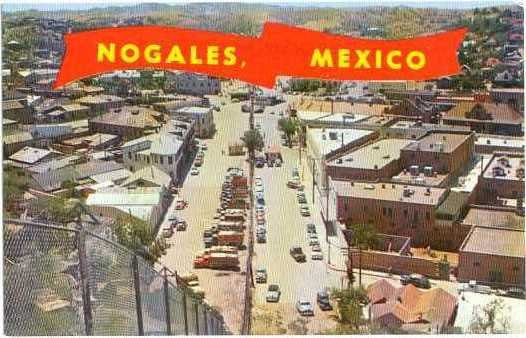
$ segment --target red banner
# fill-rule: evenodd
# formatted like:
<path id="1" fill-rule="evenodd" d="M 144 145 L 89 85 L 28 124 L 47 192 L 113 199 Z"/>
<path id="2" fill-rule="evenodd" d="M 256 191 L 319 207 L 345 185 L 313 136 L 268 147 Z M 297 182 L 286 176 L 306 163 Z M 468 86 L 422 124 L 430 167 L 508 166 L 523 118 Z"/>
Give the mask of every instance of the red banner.
<path id="1" fill-rule="evenodd" d="M 82 78 L 118 70 L 139 69 L 180 70 L 236 79 L 267 87 L 274 87 L 276 75 L 310 78 L 344 80 L 428 80 L 459 73 L 460 69 L 457 59 L 457 50 L 466 32 L 464 28 L 432 35 L 400 40 L 378 40 L 347 37 L 274 23 L 266 23 L 260 38 L 198 30 L 155 26 L 140 26 L 111 28 L 65 34 L 66 51 L 62 65 L 54 85 L 57 88 Z"/>

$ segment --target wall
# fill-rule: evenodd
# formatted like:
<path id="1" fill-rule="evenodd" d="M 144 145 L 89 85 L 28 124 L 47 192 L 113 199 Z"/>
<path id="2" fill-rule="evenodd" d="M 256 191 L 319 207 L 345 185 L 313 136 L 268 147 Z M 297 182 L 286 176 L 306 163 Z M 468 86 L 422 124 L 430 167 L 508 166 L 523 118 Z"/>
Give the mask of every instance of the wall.
<path id="1" fill-rule="evenodd" d="M 478 282 L 492 284 L 490 278 L 490 271 L 496 268 L 502 272 L 503 279 L 501 284 L 525 287 L 525 258 L 500 256 L 468 252 L 463 252 L 461 251 L 459 256 L 458 277 L 458 281 L 464 281 L 475 280 Z"/>

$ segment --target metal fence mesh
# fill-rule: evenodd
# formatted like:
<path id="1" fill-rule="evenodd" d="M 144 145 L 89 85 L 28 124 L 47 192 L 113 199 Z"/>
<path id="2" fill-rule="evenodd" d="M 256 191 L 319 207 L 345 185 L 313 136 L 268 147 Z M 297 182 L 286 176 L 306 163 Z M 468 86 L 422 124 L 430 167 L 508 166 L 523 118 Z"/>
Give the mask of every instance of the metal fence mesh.
<path id="1" fill-rule="evenodd" d="M 21 225 L 5 223 L 4 230 L 4 315 L 5 334 L 10 335 L 80 335 L 85 334 L 82 314 L 82 302 L 78 286 L 78 254 L 76 246 L 76 233 L 69 230 L 39 227 L 28 227 Z"/>
<path id="2" fill-rule="evenodd" d="M 89 283 L 91 292 L 93 319 L 93 334 L 98 335 L 138 335 L 138 329 L 133 273 L 132 268 L 132 255 L 126 250 L 95 236 L 87 236 L 86 241 L 86 253 L 88 264 Z"/>
<path id="3" fill-rule="evenodd" d="M 4 333 L 11 336 L 66 335 L 166 335 L 170 323 L 170 333 L 176 335 L 223 334 L 223 318 L 215 311 L 204 312 L 208 308 L 203 302 L 182 286 L 176 285 L 169 280 L 165 281 L 165 274 L 157 272 L 151 265 L 125 248 L 104 238 L 86 231 L 15 220 L 4 220 Z M 169 305 L 169 317 L 166 310 L 167 301 Z"/>

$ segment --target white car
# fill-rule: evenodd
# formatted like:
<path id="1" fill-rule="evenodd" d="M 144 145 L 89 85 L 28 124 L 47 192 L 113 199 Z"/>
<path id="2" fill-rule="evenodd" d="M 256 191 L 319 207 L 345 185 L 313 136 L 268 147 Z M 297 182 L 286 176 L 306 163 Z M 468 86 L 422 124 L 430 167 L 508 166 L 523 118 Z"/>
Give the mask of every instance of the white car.
<path id="1" fill-rule="evenodd" d="M 264 190 L 263 186 L 259 185 L 255 187 L 255 192 L 259 192 L 263 193 L 264 191 Z"/>
<path id="2" fill-rule="evenodd" d="M 197 168 L 193 168 L 191 171 L 191 175 L 195 176 L 198 175 L 199 175 L 199 170 Z"/>
<path id="3" fill-rule="evenodd" d="M 320 252 L 312 252 L 311 255 L 311 260 L 323 260 L 323 254 Z"/>

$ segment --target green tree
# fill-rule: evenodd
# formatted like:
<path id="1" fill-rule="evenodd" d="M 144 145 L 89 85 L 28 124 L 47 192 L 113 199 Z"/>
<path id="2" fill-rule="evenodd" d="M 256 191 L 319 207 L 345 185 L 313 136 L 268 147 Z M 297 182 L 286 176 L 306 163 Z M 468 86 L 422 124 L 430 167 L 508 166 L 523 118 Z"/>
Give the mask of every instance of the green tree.
<path id="1" fill-rule="evenodd" d="M 289 147 L 292 147 L 292 140 L 293 136 L 297 133 L 298 129 L 298 125 L 297 121 L 289 117 L 290 118 L 283 118 L 278 121 L 278 125 L 279 129 L 285 133 Z"/>
<path id="2" fill-rule="evenodd" d="M 474 307 L 472 321 L 470 322 L 469 333 L 476 334 L 498 334 L 509 333 L 510 326 L 508 309 L 506 308 L 502 299 L 496 299 L 482 307 Z"/>
<path id="3" fill-rule="evenodd" d="M 152 226 L 146 222 L 130 215 L 129 217 L 117 217 L 113 230 L 118 242 L 141 256 L 150 263 L 155 264 L 161 256 L 165 254 L 168 246 L 164 238 L 157 238 Z"/>
<path id="4" fill-rule="evenodd" d="M 247 149 L 250 156 L 251 161 L 252 161 L 255 151 L 260 151 L 263 149 L 264 145 L 264 141 L 262 136 L 259 132 L 258 130 L 247 130 L 244 134 L 244 135 L 241 139 Z"/>
<path id="5" fill-rule="evenodd" d="M 3 185 L 3 190 L 4 210 L 8 216 L 12 216 L 16 215 L 16 207 L 18 203 L 23 197 L 24 192 L 28 189 L 28 178 L 26 174 L 22 169 L 11 167 L 5 167 L 3 176 L 4 180 Z"/>
<path id="6" fill-rule="evenodd" d="M 375 227 L 371 224 L 366 223 L 364 224 L 354 224 L 349 221 L 346 224 L 346 228 L 351 231 L 351 241 L 350 245 L 358 249 L 359 255 L 359 285 L 362 286 L 362 251 L 374 247 L 377 243 L 378 239 L 378 235 Z M 352 262 L 351 256 L 348 257 Z"/>
<path id="7" fill-rule="evenodd" d="M 357 288 L 335 289 L 331 290 L 331 298 L 335 300 L 337 304 L 337 309 L 339 316 L 339 323 L 345 327 L 345 325 L 357 331 L 361 329 L 366 322 L 363 313 L 363 308 L 369 301 L 366 292 L 361 286 Z"/>

